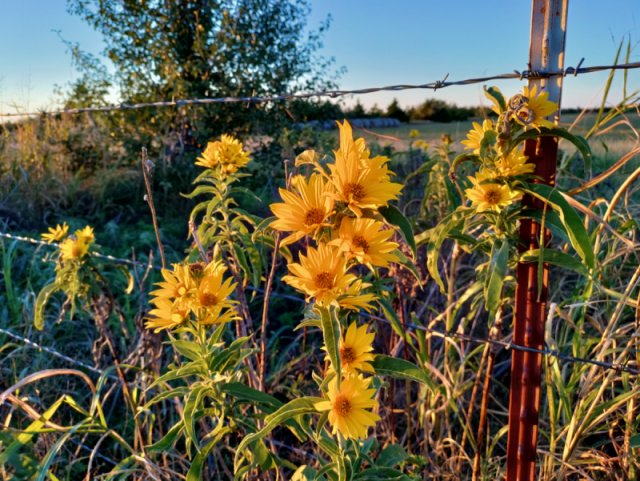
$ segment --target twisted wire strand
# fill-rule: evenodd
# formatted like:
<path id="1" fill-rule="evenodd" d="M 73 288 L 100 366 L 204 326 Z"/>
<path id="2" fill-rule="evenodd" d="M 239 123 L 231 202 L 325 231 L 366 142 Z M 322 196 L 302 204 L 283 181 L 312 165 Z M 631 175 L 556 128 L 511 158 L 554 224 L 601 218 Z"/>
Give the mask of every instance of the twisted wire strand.
<path id="1" fill-rule="evenodd" d="M 496 339 L 482 338 L 454 331 L 446 331 L 407 322 L 406 326 L 419 331 L 426 332 L 443 339 L 458 340 L 480 344 L 487 344 L 506 349 L 539 354 L 555 358 L 560 362 L 569 363 L 581 363 L 596 366 L 604 369 L 636 375 L 640 375 L 640 369 L 619 363 L 613 363 L 563 354 L 557 349 L 539 349 Z M 32 347 L 40 349 L 66 361 L 86 368 L 98 373 L 103 373 L 103 371 L 71 358 L 52 349 L 34 342 L 4 329 L 0 329 L 1 332 Z M 0 236 L 19 241 L 48 246 L 57 246 L 37 239 L 1 232 Z M 124 264 L 147 266 L 147 264 L 117 257 L 94 253 L 95 256 L 103 258 Z M 294 301 L 304 302 L 303 299 L 290 295 L 272 292 L 272 296 L 284 298 Z M 377 316 L 366 314 L 362 314 L 376 321 L 390 324 L 390 320 Z M 248 288 L 260 293 L 265 293 L 261 288 Z M 161 266 L 153 265 L 154 269 L 161 269 Z"/>
<path id="2" fill-rule="evenodd" d="M 514 70 L 513 72 L 458 80 L 448 80 L 449 73 L 443 79 L 420 84 L 400 84 L 384 86 L 342 90 L 338 89 L 260 96 L 233 96 L 201 98 L 146 102 L 131 104 L 125 103 L 100 106 L 32 112 L 10 112 L 0 113 L 0 118 L 46 116 L 52 116 L 65 114 L 70 115 L 85 113 L 136 110 L 148 108 L 176 107 L 228 103 L 266 103 L 324 97 L 337 98 L 349 95 L 360 95 L 378 92 L 391 92 L 420 89 L 425 90 L 436 90 L 453 86 L 461 86 L 488 82 L 494 80 L 523 79 L 543 79 L 561 76 L 578 75 L 611 70 L 630 70 L 640 68 L 640 61 L 614 65 L 599 65 L 587 67 L 582 67 L 583 59 L 574 67 L 568 67 L 559 71 L 550 71 Z"/>

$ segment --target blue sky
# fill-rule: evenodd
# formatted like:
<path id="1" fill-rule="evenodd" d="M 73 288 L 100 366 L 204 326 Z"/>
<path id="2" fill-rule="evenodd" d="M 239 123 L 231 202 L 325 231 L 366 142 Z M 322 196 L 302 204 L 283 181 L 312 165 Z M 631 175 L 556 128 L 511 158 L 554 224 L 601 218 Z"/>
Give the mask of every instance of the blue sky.
<path id="1" fill-rule="evenodd" d="M 461 0 L 446 2 L 427 0 L 316 0 L 312 2 L 311 26 L 316 25 L 329 14 L 334 20 L 324 39 L 323 55 L 335 57 L 337 65 L 348 69 L 340 81 L 340 87 L 348 89 L 402 83 L 421 83 L 442 79 L 446 73 L 452 80 L 525 69 L 528 56 L 529 30 L 531 3 L 527 0 Z M 29 110 L 55 107 L 54 85 L 63 85 L 73 79 L 75 74 L 65 47 L 54 30 L 60 30 L 62 36 L 92 53 L 99 53 L 102 48 L 102 39 L 79 19 L 66 13 L 66 0 L 0 0 L 0 111 Z M 569 6 L 566 65 L 575 65 L 585 56 L 584 66 L 610 63 L 621 40 L 630 38 L 633 46 L 632 61 L 640 61 L 640 0 L 571 0 Z M 386 106 L 395 95 L 404 106 L 416 104 L 428 97 L 437 98 L 463 105 L 475 105 L 484 102 L 481 85 L 453 87 L 436 92 L 428 91 L 370 94 L 359 97 L 363 104 Z M 588 106 L 597 104 L 607 73 L 567 77 L 563 97 L 563 106 Z M 503 81 L 497 83 L 507 94 L 517 90 L 521 84 L 517 81 Z M 630 87 L 640 89 L 640 71 L 630 75 Z M 620 98 L 618 92 L 611 100 Z"/>

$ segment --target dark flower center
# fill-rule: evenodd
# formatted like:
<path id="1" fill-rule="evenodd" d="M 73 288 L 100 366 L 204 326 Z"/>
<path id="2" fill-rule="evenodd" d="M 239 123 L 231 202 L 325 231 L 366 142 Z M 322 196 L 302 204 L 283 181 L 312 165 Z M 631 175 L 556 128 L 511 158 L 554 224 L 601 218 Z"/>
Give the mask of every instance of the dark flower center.
<path id="1" fill-rule="evenodd" d="M 364 253 L 368 252 L 370 246 L 366 239 L 362 236 L 356 235 L 358 236 L 354 236 L 352 242 L 354 246 L 362 249 Z"/>
<path id="2" fill-rule="evenodd" d="M 364 187 L 360 184 L 356 183 L 350 183 L 345 186 L 344 191 L 344 196 L 348 198 L 351 197 L 353 200 L 358 201 L 362 199 L 365 195 Z"/>
<path id="3" fill-rule="evenodd" d="M 484 198 L 486 202 L 492 205 L 495 205 L 499 203 L 501 199 L 501 195 L 499 191 L 497 190 L 488 190 L 485 194 Z"/>
<path id="4" fill-rule="evenodd" d="M 349 415 L 352 411 L 352 407 L 351 403 L 347 397 L 342 394 L 338 394 L 334 402 L 334 410 L 338 416 L 344 417 Z"/>
<path id="5" fill-rule="evenodd" d="M 304 221 L 305 225 L 312 225 L 319 224 L 323 222 L 325 217 L 325 214 L 323 210 L 318 208 L 312 208 L 307 211 Z"/>
<path id="6" fill-rule="evenodd" d="M 317 287 L 323 289 L 328 289 L 333 287 L 333 275 L 329 272 L 323 272 L 318 274 L 315 278 L 315 282 Z"/>
<path id="7" fill-rule="evenodd" d="M 340 356 L 342 363 L 346 364 L 350 364 L 354 362 L 356 359 L 356 355 L 355 351 L 352 347 L 348 346 L 344 346 L 340 348 Z"/>

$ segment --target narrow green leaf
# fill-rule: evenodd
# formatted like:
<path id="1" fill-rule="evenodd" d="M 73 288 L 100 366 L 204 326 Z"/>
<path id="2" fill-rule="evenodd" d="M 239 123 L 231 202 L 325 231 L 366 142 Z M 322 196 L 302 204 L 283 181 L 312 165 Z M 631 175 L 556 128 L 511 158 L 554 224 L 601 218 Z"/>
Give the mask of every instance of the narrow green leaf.
<path id="1" fill-rule="evenodd" d="M 378 302 L 382 310 L 385 317 L 390 323 L 392 328 L 397 335 L 406 342 L 407 342 L 411 345 L 410 339 L 408 337 L 403 327 L 401 322 L 391 304 L 383 297 L 378 298 Z"/>
<path id="2" fill-rule="evenodd" d="M 184 418 L 184 426 L 186 435 L 197 448 L 199 445 L 198 439 L 196 435 L 195 426 L 196 421 L 197 421 L 195 413 L 201 408 L 202 400 L 205 393 L 208 388 L 204 386 L 196 386 L 189 394 L 185 402 L 183 414 Z"/>
<path id="3" fill-rule="evenodd" d="M 542 184 L 527 184 L 525 191 L 547 203 L 557 212 L 573 247 L 590 270 L 595 267 L 595 257 L 592 244 L 589 236 L 580 217 L 559 191 L 549 186 Z"/>
<path id="4" fill-rule="evenodd" d="M 387 222 L 398 227 L 405 240 L 411 249 L 415 259 L 417 256 L 417 249 L 412 227 L 409 221 L 399 209 L 391 204 L 387 206 L 378 209 Z"/>
<path id="5" fill-rule="evenodd" d="M 191 462 L 191 465 L 186 477 L 186 481 L 201 481 L 204 464 L 211 450 L 216 446 L 223 436 L 232 431 L 231 428 L 220 425 L 213 431 L 212 438 L 204 447 L 199 450 Z"/>
<path id="6" fill-rule="evenodd" d="M 495 105 L 497 109 L 499 109 L 500 113 L 505 111 L 507 107 L 506 106 L 506 102 L 504 97 L 502 93 L 499 88 L 494 86 L 488 87 L 484 87 L 485 96 Z"/>
<path id="7" fill-rule="evenodd" d="M 220 387 L 220 391 L 227 393 L 236 399 L 242 401 L 248 401 L 276 408 L 282 407 L 283 403 L 276 398 L 261 391 L 254 389 L 239 382 L 233 382 L 231 383 L 225 384 Z"/>
<path id="8" fill-rule="evenodd" d="M 446 291 L 445 286 L 439 271 L 438 264 L 441 246 L 450 235 L 453 230 L 459 227 L 463 219 L 463 212 L 457 210 L 447 216 L 436 226 L 416 236 L 419 245 L 420 244 L 427 241 L 427 260 L 426 265 L 430 275 L 440 288 L 443 293 Z"/>
<path id="9" fill-rule="evenodd" d="M 153 452 L 163 452 L 168 450 L 181 433 L 184 427 L 182 419 L 173 426 L 170 429 L 161 439 L 151 445 L 146 447 L 147 450 Z"/>
<path id="10" fill-rule="evenodd" d="M 372 364 L 377 374 L 389 376 L 399 379 L 403 379 L 422 383 L 435 390 L 437 389 L 433 381 L 426 371 L 413 363 L 407 360 L 379 354 L 375 356 L 374 360 Z"/>
<path id="11" fill-rule="evenodd" d="M 44 326 L 44 309 L 51 295 L 59 289 L 59 287 L 55 282 L 44 286 L 39 293 L 36 299 L 34 307 L 34 327 L 38 330 L 43 330 Z"/>
<path id="12" fill-rule="evenodd" d="M 191 193 L 187 194 L 181 194 L 182 197 L 188 198 L 190 199 L 195 197 L 206 193 L 210 193 L 215 195 L 217 193 L 217 189 L 213 186 L 209 185 L 198 185 Z"/>
<path id="13" fill-rule="evenodd" d="M 35 434 L 39 432 L 55 413 L 64 400 L 64 396 L 53 403 L 40 417 L 40 418 L 34 421 L 23 431 L 16 435 L 15 440 L 0 453 L 0 466 L 6 465 L 11 457 L 23 446 L 29 442 Z"/>
<path id="14" fill-rule="evenodd" d="M 340 326 L 335 311 L 329 308 L 319 308 L 321 326 L 326 350 L 332 365 L 336 373 L 341 373 L 341 366 L 339 350 L 339 343 L 341 335 Z"/>
<path id="15" fill-rule="evenodd" d="M 490 318 L 493 318 L 500 304 L 502 289 L 508 266 L 509 254 L 509 242 L 505 240 L 500 243 L 497 241 L 493 244 L 487 281 L 485 288 L 485 302 L 486 308 L 489 313 Z"/>
<path id="16" fill-rule="evenodd" d="M 237 448 L 234 461 L 234 471 L 237 473 L 239 469 L 242 453 L 255 441 L 262 439 L 270 433 L 274 428 L 295 417 L 303 415 L 317 412 L 314 406 L 318 402 L 322 401 L 322 398 L 304 397 L 290 401 L 275 412 L 265 418 L 265 426 L 257 432 L 246 436 L 240 443 Z"/>
<path id="17" fill-rule="evenodd" d="M 572 270 L 586 277 L 589 277 L 589 273 L 583 262 L 570 255 L 558 250 L 549 248 L 544 248 L 542 252 L 543 254 L 542 261 L 564 268 Z M 541 256 L 539 248 L 523 252 L 520 257 L 520 261 L 525 262 L 537 262 Z"/>
<path id="18" fill-rule="evenodd" d="M 563 138 L 573 144 L 581 154 L 584 160 L 586 165 L 590 165 L 593 159 L 590 147 L 587 141 L 582 137 L 571 133 L 566 130 L 559 128 L 541 128 L 540 131 L 534 129 L 528 130 L 514 139 L 513 145 L 514 147 L 525 140 L 531 139 L 535 139 L 539 137 L 546 136 L 558 137 Z"/>

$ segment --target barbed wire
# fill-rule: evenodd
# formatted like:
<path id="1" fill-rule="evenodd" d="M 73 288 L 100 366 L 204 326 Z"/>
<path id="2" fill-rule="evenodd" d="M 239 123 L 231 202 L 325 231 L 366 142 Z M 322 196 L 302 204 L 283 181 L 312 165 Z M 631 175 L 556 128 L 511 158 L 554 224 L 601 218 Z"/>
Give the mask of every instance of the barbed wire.
<path id="1" fill-rule="evenodd" d="M 100 375 L 104 375 L 105 371 L 88 364 L 70 357 L 52 348 L 40 344 L 6 329 L 0 327 L 0 333 L 5 335 L 30 347 L 49 354 L 60 359 L 98 374 Z"/>
<path id="2" fill-rule="evenodd" d="M 10 239 L 42 246 L 54 247 L 58 248 L 60 244 L 53 242 L 50 243 L 42 240 L 13 234 L 6 232 L 0 232 L 0 237 Z M 111 255 L 92 252 L 91 255 L 95 257 L 111 261 L 116 263 L 137 266 L 146 266 L 149 264 L 145 262 L 135 261 L 130 259 L 120 258 Z M 152 267 L 159 269 L 162 267 L 153 265 Z"/>
<path id="3" fill-rule="evenodd" d="M 175 107 L 205 105 L 228 103 L 265 103 L 324 97 L 337 98 L 349 95 L 360 95 L 378 92 L 391 92 L 420 89 L 425 90 L 436 90 L 453 86 L 461 86 L 482 83 L 495 80 L 523 79 L 543 79 L 570 75 L 574 76 L 602 71 L 615 70 L 628 70 L 640 68 L 640 62 L 635 62 L 612 65 L 602 65 L 582 67 L 583 57 L 576 67 L 568 67 L 559 71 L 551 71 L 515 70 L 510 73 L 497 74 L 454 81 L 447 81 L 449 74 L 445 75 L 443 79 L 421 84 L 399 84 L 379 87 L 339 90 L 340 89 L 261 96 L 231 96 L 146 102 L 131 104 L 125 103 L 91 107 L 85 107 L 47 111 L 29 112 L 14 112 L 0 113 L 0 117 L 8 118 L 13 117 L 53 116 L 65 114 L 70 115 L 85 113 L 136 110 L 150 108 Z"/>
<path id="4" fill-rule="evenodd" d="M 481 344 L 488 344 L 508 350 L 513 350 L 553 357 L 564 363 L 579 363 L 593 365 L 604 369 L 636 375 L 640 375 L 640 369 L 619 363 L 613 363 L 563 354 L 559 350 L 546 348 L 542 349 L 516 344 L 512 342 L 495 339 L 478 337 L 456 331 L 445 331 L 412 323 L 405 323 L 404 326 L 427 333 L 444 339 L 459 340 Z M 96 372 L 103 373 L 103 371 L 71 358 L 52 349 L 38 344 L 28 339 L 0 328 L 0 332 L 31 346 L 52 354 L 68 362 L 76 364 Z M 4 232 L 0 236 L 20 241 L 39 245 L 52 246 L 57 244 L 49 244 L 40 240 L 11 234 Z M 125 264 L 148 266 L 148 264 L 101 254 L 94 253 L 94 255 Z M 272 296 L 303 303 L 302 298 L 276 292 L 271 292 Z M 366 317 L 391 325 L 388 319 L 370 314 L 362 313 Z M 263 289 L 252 287 L 248 288 L 259 293 L 264 293 Z M 160 266 L 152 265 L 156 269 L 161 269 Z"/>

